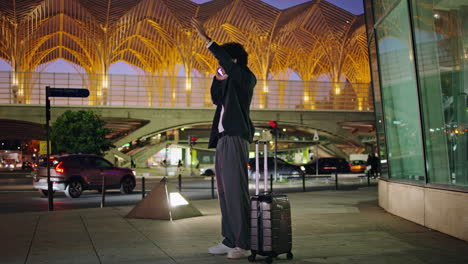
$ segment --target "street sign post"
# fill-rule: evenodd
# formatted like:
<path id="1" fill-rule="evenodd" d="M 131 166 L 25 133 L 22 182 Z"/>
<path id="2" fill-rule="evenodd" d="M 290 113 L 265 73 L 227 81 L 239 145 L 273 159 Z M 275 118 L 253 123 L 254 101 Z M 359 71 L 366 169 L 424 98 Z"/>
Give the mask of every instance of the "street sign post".
<path id="1" fill-rule="evenodd" d="M 53 192 L 52 183 L 50 179 L 50 134 L 49 136 L 50 130 L 50 102 L 49 97 L 89 97 L 89 90 L 80 88 L 51 88 L 50 86 L 46 86 L 46 130 L 47 162 L 46 160 L 47 168 L 47 177 L 48 193 L 48 197 L 49 211 L 54 211 L 53 200 Z"/>
<path id="2" fill-rule="evenodd" d="M 89 95 L 89 91 L 88 89 L 76 88 L 49 88 L 49 92 L 48 97 L 88 97 Z"/>

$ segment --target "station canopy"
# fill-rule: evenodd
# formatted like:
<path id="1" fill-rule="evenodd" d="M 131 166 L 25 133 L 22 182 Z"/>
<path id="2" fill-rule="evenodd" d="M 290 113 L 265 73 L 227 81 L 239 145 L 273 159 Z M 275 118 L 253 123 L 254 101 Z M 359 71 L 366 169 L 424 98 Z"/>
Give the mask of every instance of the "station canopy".
<path id="1" fill-rule="evenodd" d="M 259 79 L 288 79 L 293 71 L 304 81 L 316 80 L 320 76 L 326 76 L 329 81 L 347 81 L 353 83 L 370 83 L 364 15 L 355 15 L 324 0 L 314 0 L 282 10 L 258 0 L 214 0 L 200 4 L 187 0 L 17 0 L 0 1 L 0 58 L 10 63 L 14 72 L 31 72 L 40 71 L 50 63 L 58 59 L 63 59 L 73 64 L 78 71 L 90 74 L 107 74 L 111 64 L 120 61 L 126 62 L 142 74 L 165 76 L 177 76 L 183 65 L 186 74 L 192 74 L 194 69 L 202 76 L 214 72 L 217 64 L 190 24 L 191 17 L 196 17 L 203 22 L 209 35 L 218 43 L 237 42 L 243 44 L 249 54 L 249 66 Z"/>

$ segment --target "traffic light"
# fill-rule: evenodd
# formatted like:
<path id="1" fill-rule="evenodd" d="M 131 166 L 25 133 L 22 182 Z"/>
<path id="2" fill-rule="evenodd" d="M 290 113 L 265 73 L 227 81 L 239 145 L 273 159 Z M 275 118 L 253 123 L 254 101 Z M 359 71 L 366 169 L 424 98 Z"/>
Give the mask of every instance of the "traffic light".
<path id="1" fill-rule="evenodd" d="M 276 135 L 279 130 L 278 124 L 277 121 L 270 120 L 269 122 L 270 126 L 270 132 L 272 135 Z"/>
<path id="2" fill-rule="evenodd" d="M 270 120 L 269 122 L 271 130 L 272 129 L 274 129 L 278 127 L 278 125 L 276 121 Z"/>
<path id="3" fill-rule="evenodd" d="M 194 136 L 190 136 L 189 139 L 189 144 L 191 145 L 195 145 L 198 139 L 198 138 Z"/>

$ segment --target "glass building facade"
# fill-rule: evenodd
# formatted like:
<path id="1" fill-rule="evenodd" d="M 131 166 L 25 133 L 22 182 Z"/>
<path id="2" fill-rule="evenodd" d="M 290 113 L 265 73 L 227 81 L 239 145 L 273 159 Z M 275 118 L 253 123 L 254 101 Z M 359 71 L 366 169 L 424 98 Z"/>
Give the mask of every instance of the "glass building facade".
<path id="1" fill-rule="evenodd" d="M 468 0 L 364 0 L 365 5 L 372 78 L 374 86 L 375 106 L 378 136 L 379 152 L 382 162 L 382 177 L 389 181 L 456 191 L 468 192 L 468 4 Z"/>

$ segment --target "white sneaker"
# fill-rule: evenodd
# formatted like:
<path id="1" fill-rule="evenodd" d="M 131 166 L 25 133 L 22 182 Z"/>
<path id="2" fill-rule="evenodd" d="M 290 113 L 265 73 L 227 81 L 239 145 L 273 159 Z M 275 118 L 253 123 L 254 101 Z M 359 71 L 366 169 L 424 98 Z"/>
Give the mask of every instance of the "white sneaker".
<path id="1" fill-rule="evenodd" d="M 238 259 L 247 258 L 249 254 L 249 251 L 238 247 L 235 248 L 230 250 L 227 254 L 227 258 L 230 259 Z"/>
<path id="2" fill-rule="evenodd" d="M 227 246 L 222 243 L 220 243 L 214 246 L 209 248 L 208 251 L 211 254 L 217 255 L 221 255 L 226 254 L 232 250 L 234 249 Z"/>

